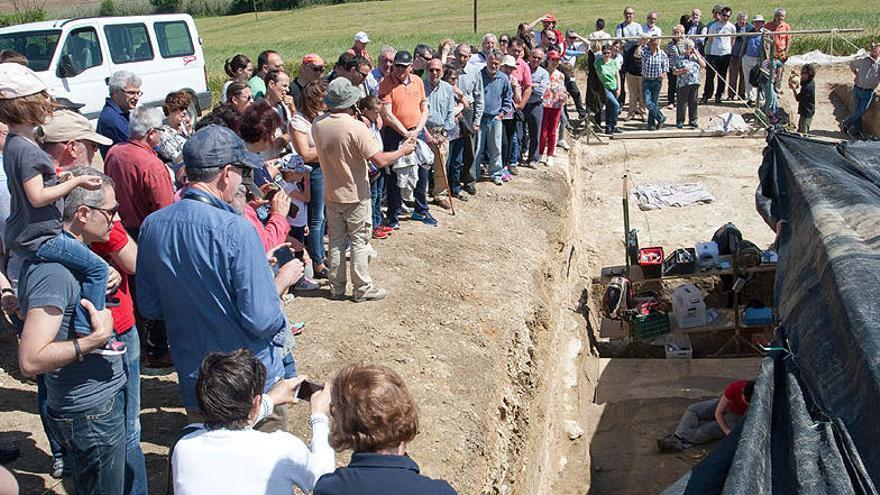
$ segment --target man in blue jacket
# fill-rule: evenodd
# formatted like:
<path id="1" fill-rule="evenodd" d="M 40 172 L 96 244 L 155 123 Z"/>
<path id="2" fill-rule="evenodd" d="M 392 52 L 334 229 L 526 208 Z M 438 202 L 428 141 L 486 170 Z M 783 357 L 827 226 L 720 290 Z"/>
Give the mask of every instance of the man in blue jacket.
<path id="1" fill-rule="evenodd" d="M 263 165 L 259 160 L 253 161 L 240 138 L 227 128 L 211 125 L 196 132 L 184 146 L 183 155 L 189 186 L 181 200 L 148 216 L 142 224 L 139 241 L 140 251 L 137 262 L 137 287 L 138 307 L 146 318 L 165 321 L 172 356 L 178 376 L 183 403 L 191 420 L 199 421 L 195 390 L 197 372 L 204 357 L 211 352 L 228 352 L 242 348 L 250 349 L 267 369 L 266 392 L 283 376 L 283 368 L 277 347 L 273 345 L 273 337 L 286 330 L 285 318 L 264 249 L 253 226 L 230 206 L 242 182 L 242 176 Z M 276 425 L 270 424 L 262 429 L 271 429 Z"/>

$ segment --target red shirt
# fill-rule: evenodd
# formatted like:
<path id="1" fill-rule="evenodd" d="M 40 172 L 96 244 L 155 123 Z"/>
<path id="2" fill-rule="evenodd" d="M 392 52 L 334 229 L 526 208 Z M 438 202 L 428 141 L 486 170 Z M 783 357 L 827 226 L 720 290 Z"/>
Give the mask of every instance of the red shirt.
<path id="1" fill-rule="evenodd" d="M 105 159 L 104 172 L 113 179 L 123 225 L 128 228 L 139 229 L 144 219 L 150 214 L 172 203 L 174 193 L 170 174 L 167 168 L 154 151 L 141 141 L 133 141 L 115 145 L 109 150 Z"/>
<path id="2" fill-rule="evenodd" d="M 278 213 L 271 213 L 265 226 L 260 220 L 254 208 L 247 204 L 244 209 L 244 217 L 253 225 L 257 232 L 261 242 L 267 252 L 272 248 L 284 242 L 290 230 L 290 226 L 285 216 Z"/>
<path id="3" fill-rule="evenodd" d="M 110 308 L 114 323 L 114 329 L 118 335 L 124 334 L 134 326 L 135 321 L 133 304 L 129 287 L 128 276 L 111 261 L 110 254 L 118 252 L 128 244 L 129 240 L 127 233 L 120 222 L 114 222 L 107 242 L 91 244 L 90 248 L 118 270 L 122 276 L 122 280 L 114 296 L 119 299 L 120 305 Z"/>
<path id="4" fill-rule="evenodd" d="M 724 392 L 724 397 L 728 399 L 728 410 L 733 413 L 741 416 L 746 414 L 749 404 L 744 401 L 743 396 L 743 391 L 748 380 L 739 380 L 728 385 Z"/>

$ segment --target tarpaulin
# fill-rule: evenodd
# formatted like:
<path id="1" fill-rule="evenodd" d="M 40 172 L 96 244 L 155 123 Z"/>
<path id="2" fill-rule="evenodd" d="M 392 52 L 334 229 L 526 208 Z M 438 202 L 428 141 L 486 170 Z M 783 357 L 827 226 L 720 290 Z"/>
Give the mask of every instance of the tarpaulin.
<path id="1" fill-rule="evenodd" d="M 780 237 L 779 262 L 774 289 L 780 323 L 770 355 L 762 363 L 752 400 L 741 431 L 723 440 L 714 453 L 666 492 L 739 494 L 788 493 L 876 493 L 880 478 L 880 295 L 880 142 L 831 143 L 771 131 L 760 172 L 759 206 L 765 219 L 784 220 Z"/>

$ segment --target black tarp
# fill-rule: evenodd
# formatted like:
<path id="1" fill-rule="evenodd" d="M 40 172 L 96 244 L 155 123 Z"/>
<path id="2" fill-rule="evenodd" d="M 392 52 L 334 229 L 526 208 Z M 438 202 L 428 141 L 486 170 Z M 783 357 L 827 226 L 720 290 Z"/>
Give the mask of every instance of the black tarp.
<path id="1" fill-rule="evenodd" d="M 782 493 L 876 493 L 880 482 L 880 258 L 880 142 L 831 143 L 771 131 L 759 175 L 761 184 L 758 207 L 765 219 L 786 219 L 780 238 L 777 276 L 774 290 L 780 323 L 771 352 L 761 365 L 751 406 L 740 431 L 723 440 L 712 454 L 666 492 L 743 494 Z"/>

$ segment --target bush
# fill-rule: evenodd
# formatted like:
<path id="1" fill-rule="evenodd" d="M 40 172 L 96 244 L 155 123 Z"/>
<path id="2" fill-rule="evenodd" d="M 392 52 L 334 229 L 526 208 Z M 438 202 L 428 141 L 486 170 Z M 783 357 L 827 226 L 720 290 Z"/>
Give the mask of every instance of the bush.
<path id="1" fill-rule="evenodd" d="M 34 22 L 44 21 L 48 19 L 47 12 L 41 8 L 31 8 L 33 9 L 22 10 L 12 14 L 0 15 L 0 27 L 5 27 L 13 25 Z"/>
<path id="2" fill-rule="evenodd" d="M 150 0 L 150 4 L 154 7 L 156 13 L 162 14 L 167 13 L 174 13 L 179 12 L 180 6 L 180 0 Z"/>
<path id="3" fill-rule="evenodd" d="M 98 16 L 113 16 L 115 13 L 115 8 L 113 0 L 102 0 L 100 6 Z"/>

